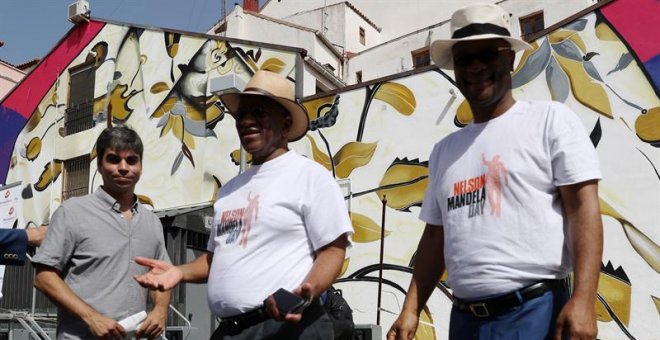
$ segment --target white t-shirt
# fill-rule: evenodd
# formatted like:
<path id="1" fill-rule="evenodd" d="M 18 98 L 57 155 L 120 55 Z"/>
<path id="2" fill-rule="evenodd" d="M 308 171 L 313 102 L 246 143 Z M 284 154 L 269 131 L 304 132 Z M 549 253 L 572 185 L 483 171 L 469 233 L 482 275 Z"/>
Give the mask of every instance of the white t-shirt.
<path id="1" fill-rule="evenodd" d="M 328 244 L 344 233 L 352 233 L 353 229 L 344 200 L 338 185 L 327 170 L 318 164 L 294 152 L 290 151 L 261 165 L 256 165 L 229 181 L 219 192 L 214 208 L 214 220 L 207 250 L 214 253 L 208 281 L 208 299 L 210 308 L 220 317 L 233 316 L 260 307 L 264 299 L 281 287 L 290 291 L 299 286 L 312 267 L 315 251 Z"/>
<path id="2" fill-rule="evenodd" d="M 485 123 L 471 124 L 436 143 L 429 161 L 430 171 L 429 184 L 419 217 L 427 223 L 444 226 L 445 261 L 448 272 L 448 282 L 457 297 L 466 299 L 490 296 L 515 290 L 542 279 L 564 278 L 570 269 L 570 260 L 564 240 L 564 220 L 558 186 L 573 184 L 601 178 L 597 154 L 577 116 L 563 104 L 555 102 L 524 102 L 518 101 L 506 113 Z"/>

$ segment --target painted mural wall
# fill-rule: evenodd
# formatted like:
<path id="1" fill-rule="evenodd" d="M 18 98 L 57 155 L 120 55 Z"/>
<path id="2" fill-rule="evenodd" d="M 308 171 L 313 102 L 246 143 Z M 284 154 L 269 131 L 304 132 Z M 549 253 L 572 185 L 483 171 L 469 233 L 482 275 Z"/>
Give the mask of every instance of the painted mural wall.
<path id="1" fill-rule="evenodd" d="M 268 69 L 294 78 L 296 53 L 175 33 L 92 21 L 73 29 L 29 76 L 0 105 L 0 183 L 23 182 L 23 203 L 20 227 L 44 223 L 61 202 L 63 160 L 90 154 L 90 188 L 95 189 L 102 181 L 95 170 L 94 142 L 109 113 L 116 124 L 127 124 L 138 130 L 145 144 L 144 173 L 137 190 L 143 201 L 160 210 L 211 202 L 218 187 L 238 173 L 238 142 L 232 117 L 223 113 L 222 104 L 208 90 L 208 78 L 234 74 L 246 81 L 256 69 Z M 580 118 L 601 158 L 603 176 L 599 192 L 605 232 L 605 245 L 598 301 L 599 339 L 659 339 L 657 326 L 660 316 L 660 195 L 660 104 L 657 79 L 659 47 L 645 45 L 639 28 L 628 28 L 624 10 L 641 22 L 658 13 L 653 0 L 632 0 L 639 6 L 626 6 L 628 0 L 619 0 L 535 41 L 533 51 L 520 55 L 514 77 L 514 96 L 521 100 L 559 100 L 570 106 Z M 415 250 L 424 225 L 417 217 L 427 182 L 429 155 L 434 143 L 472 121 L 469 108 L 447 74 L 431 70 L 304 102 L 311 118 L 310 133 L 291 147 L 324 165 L 339 181 L 350 183 L 349 199 L 355 232 L 338 285 L 352 306 L 356 323 L 376 323 L 377 310 L 381 220 L 385 219 L 381 324 L 385 332 L 399 313 L 411 275 Z M 64 137 L 63 121 L 69 95 L 70 68 L 87 62 L 95 64 L 94 128 Z M 442 283 L 430 299 L 416 338 L 421 339 L 447 339 L 451 289 Z"/>

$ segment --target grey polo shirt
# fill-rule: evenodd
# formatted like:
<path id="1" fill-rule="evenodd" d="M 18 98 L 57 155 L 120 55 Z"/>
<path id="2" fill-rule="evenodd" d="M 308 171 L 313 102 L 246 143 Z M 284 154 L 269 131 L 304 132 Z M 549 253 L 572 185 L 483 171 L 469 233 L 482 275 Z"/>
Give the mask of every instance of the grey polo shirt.
<path id="1" fill-rule="evenodd" d="M 47 235 L 32 262 L 52 267 L 59 270 L 65 282 L 76 295 L 100 313 L 116 320 L 122 319 L 147 308 L 148 290 L 139 286 L 132 276 L 145 273 L 147 269 L 133 262 L 135 255 L 169 261 L 165 246 L 162 225 L 156 215 L 136 202 L 132 208 L 133 216 L 130 222 L 124 219 L 119 210 L 119 203 L 100 187 L 94 193 L 83 197 L 72 198 L 63 203 L 53 214 Z M 59 308 L 58 316 L 57 339 L 89 339 L 93 338 L 86 325 L 81 319 Z"/>

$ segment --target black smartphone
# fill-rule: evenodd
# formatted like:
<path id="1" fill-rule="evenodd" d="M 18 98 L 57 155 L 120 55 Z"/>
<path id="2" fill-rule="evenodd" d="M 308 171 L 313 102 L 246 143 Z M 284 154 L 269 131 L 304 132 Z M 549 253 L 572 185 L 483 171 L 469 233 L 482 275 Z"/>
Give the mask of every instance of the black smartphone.
<path id="1" fill-rule="evenodd" d="M 296 314 L 300 313 L 304 308 L 308 306 L 311 300 L 307 300 L 285 289 L 281 288 L 272 294 L 275 301 L 278 309 L 280 313 L 287 314 L 291 313 Z"/>

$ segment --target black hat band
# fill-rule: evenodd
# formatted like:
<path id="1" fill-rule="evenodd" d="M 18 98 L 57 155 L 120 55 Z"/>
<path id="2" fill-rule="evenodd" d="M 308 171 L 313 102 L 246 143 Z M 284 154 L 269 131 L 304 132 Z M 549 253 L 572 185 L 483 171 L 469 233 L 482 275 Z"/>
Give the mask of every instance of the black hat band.
<path id="1" fill-rule="evenodd" d="M 452 35 L 452 39 L 458 39 L 476 35 L 487 34 L 495 34 L 505 36 L 511 36 L 509 31 L 503 27 L 488 23 L 474 23 L 461 28 L 455 31 Z"/>

